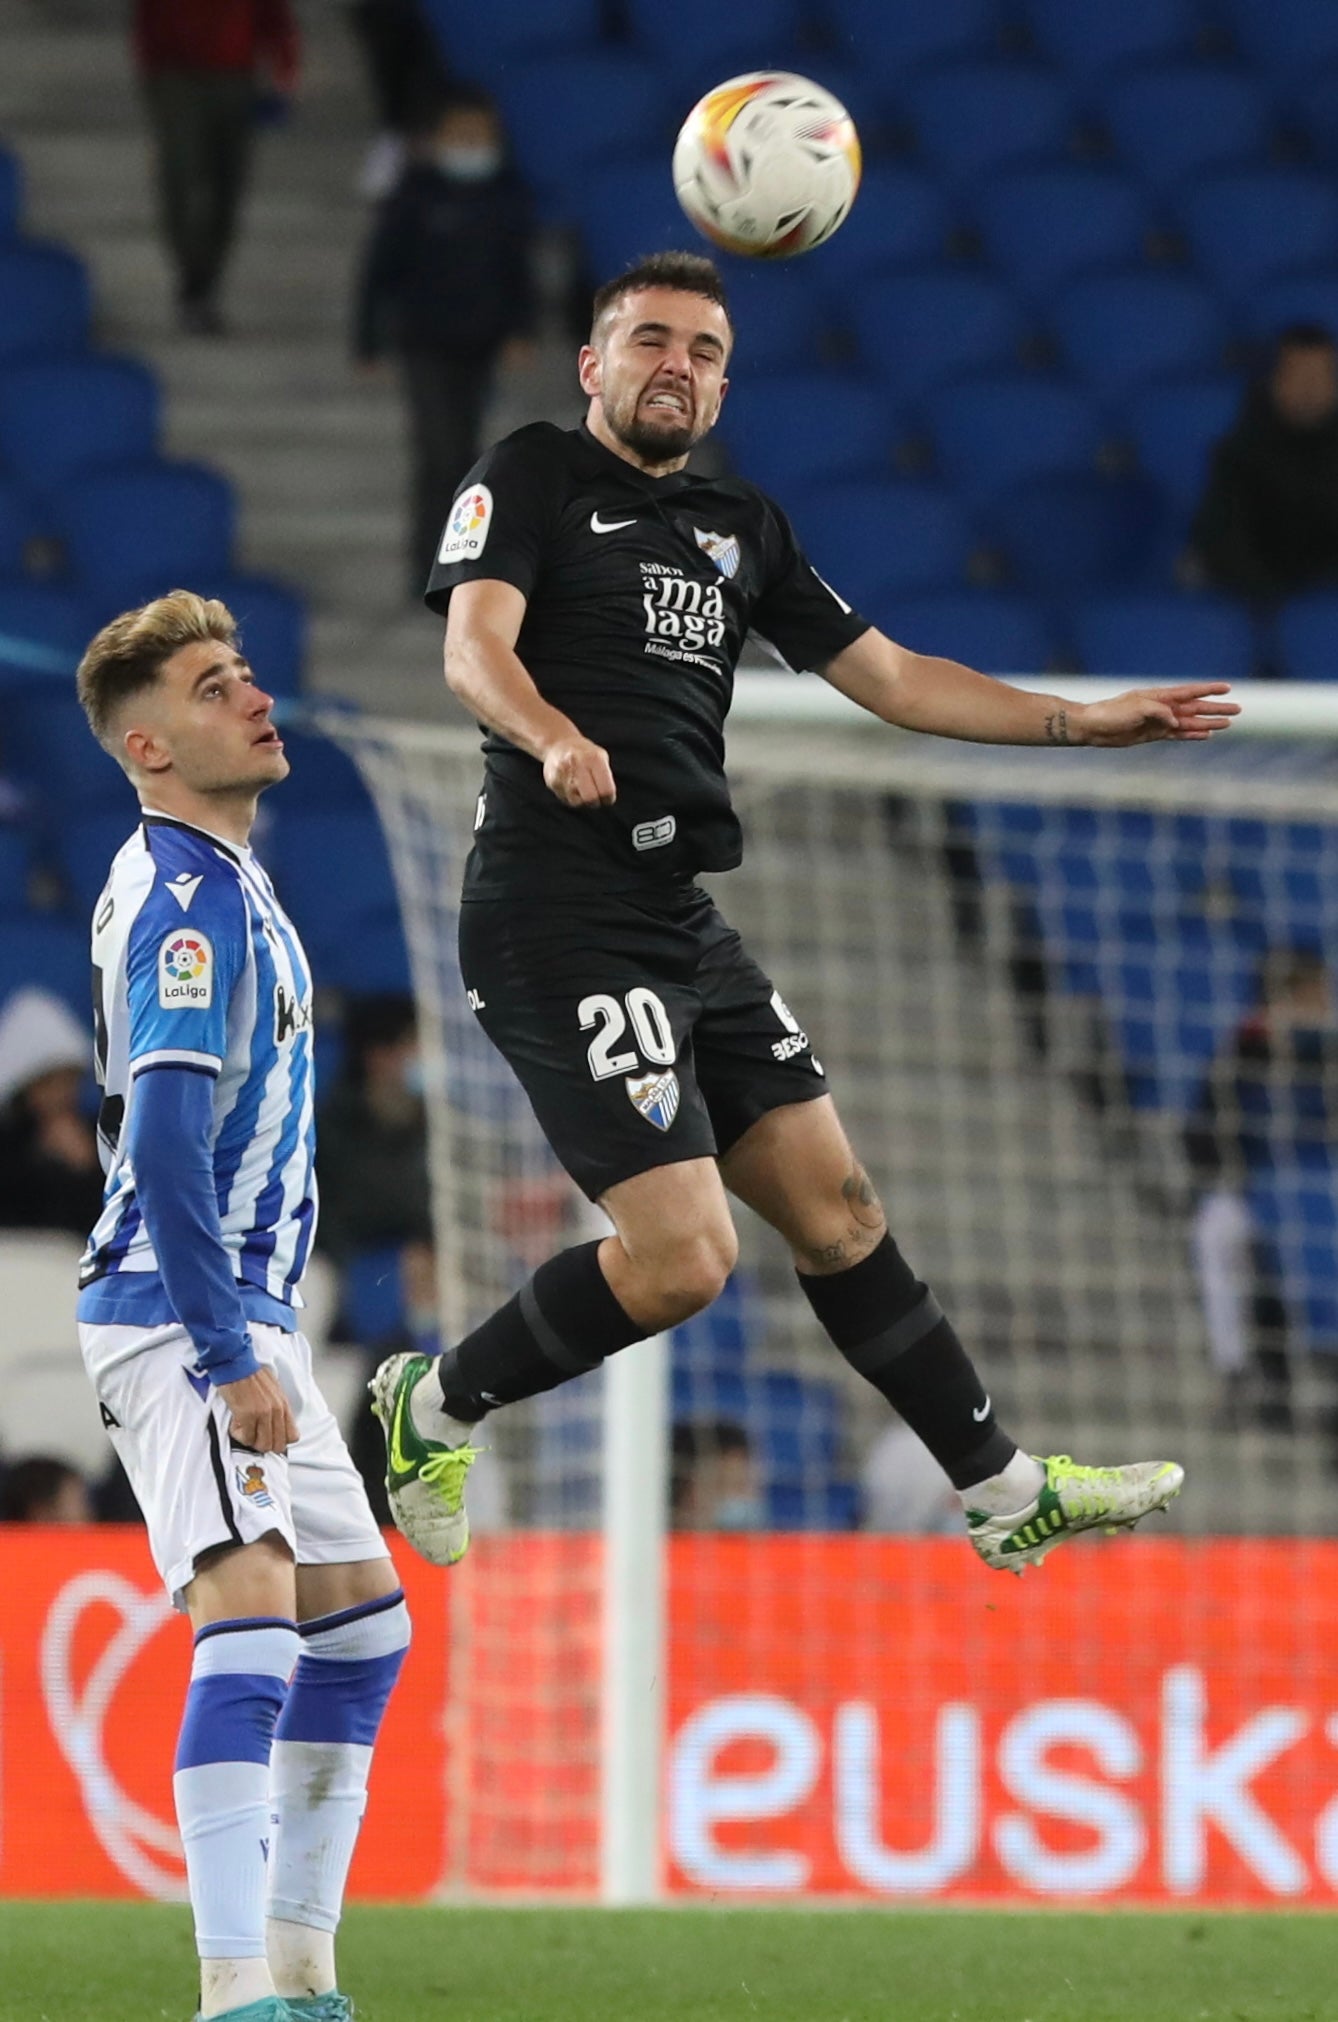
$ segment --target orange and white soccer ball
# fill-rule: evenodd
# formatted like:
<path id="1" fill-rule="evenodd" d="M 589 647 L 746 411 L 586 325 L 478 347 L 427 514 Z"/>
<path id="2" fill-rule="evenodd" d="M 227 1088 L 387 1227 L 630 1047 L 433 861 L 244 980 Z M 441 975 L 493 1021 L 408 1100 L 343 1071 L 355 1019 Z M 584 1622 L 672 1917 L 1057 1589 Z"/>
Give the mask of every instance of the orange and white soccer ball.
<path id="1" fill-rule="evenodd" d="M 852 207 L 859 185 L 862 158 L 855 126 L 842 104 L 819 84 L 788 72 L 759 72 L 733 78 L 710 91 L 696 104 L 680 131 L 673 155 L 673 178 L 679 202 L 689 219 L 705 236 L 727 251 L 759 258 L 783 259 L 820 245 L 836 231 Z"/>

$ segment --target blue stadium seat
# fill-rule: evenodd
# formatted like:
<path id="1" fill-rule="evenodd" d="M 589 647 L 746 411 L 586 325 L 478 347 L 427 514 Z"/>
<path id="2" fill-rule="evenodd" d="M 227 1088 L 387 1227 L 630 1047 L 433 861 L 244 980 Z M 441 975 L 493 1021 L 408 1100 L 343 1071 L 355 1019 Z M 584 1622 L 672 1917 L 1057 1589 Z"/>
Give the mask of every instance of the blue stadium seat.
<path id="1" fill-rule="evenodd" d="M 1105 433 L 1099 408 L 1084 391 L 1059 378 L 1016 372 L 955 380 L 926 396 L 923 409 L 941 468 L 971 501 L 981 501 L 1032 476 L 1058 470 L 1093 470 Z"/>
<path id="2" fill-rule="evenodd" d="M 0 822 L 0 917 L 20 916 L 26 913 L 28 902 L 28 889 L 33 860 L 32 839 L 28 831 L 16 823 L 6 820 Z"/>
<path id="3" fill-rule="evenodd" d="M 381 826 L 373 810 L 297 810 L 279 808 L 268 853 L 277 890 L 303 940 L 320 983 L 367 992 L 408 988 L 408 969 L 396 892 Z"/>
<path id="4" fill-rule="evenodd" d="M 0 242 L 17 235 L 23 200 L 23 182 L 21 166 L 16 156 L 7 150 L 0 148 Z"/>
<path id="5" fill-rule="evenodd" d="M 522 5 L 460 7 L 457 0 L 421 0 L 424 12 L 435 31 L 451 73 L 476 77 L 495 85 L 499 70 L 537 50 L 594 45 L 602 32 L 602 0 L 528 0 Z"/>
<path id="6" fill-rule="evenodd" d="M 87 274 L 80 260 L 54 246 L 19 241 L 0 245 L 0 363 L 68 357 L 79 351 L 86 340 L 91 310 L 91 298 Z"/>
<path id="7" fill-rule="evenodd" d="M 1250 165 L 1266 158 L 1273 123 L 1270 102 L 1251 72 L 1242 66 L 1197 64 L 1185 62 L 1139 71 L 1112 81 L 1103 94 L 1101 115 L 1129 170 L 1163 193 L 1178 192 L 1191 177 L 1231 165 Z"/>
<path id="8" fill-rule="evenodd" d="M 113 858 L 136 829 L 138 809 L 129 803 L 122 807 L 63 822 L 54 834 L 55 854 L 75 916 L 82 920 L 91 920 L 95 904 L 103 888 Z"/>
<path id="9" fill-rule="evenodd" d="M 785 370 L 819 362 L 830 318 L 821 293 L 801 270 L 800 261 L 782 266 L 721 256 L 719 262 L 725 281 L 736 333 L 736 348 L 730 364 L 735 378 L 734 390 L 754 373 Z M 682 232 L 676 243 L 686 243 Z"/>
<path id="10" fill-rule="evenodd" d="M 751 1351 L 761 1345 L 766 1327 L 759 1288 L 750 1270 L 737 1268 L 714 1303 L 673 1330 L 672 1351 L 674 1366 L 690 1372 L 717 1370 L 737 1372 L 743 1368 Z"/>
<path id="11" fill-rule="evenodd" d="M 1072 629 L 1082 665 L 1087 673 L 1165 682 L 1204 679 L 1239 681 L 1253 675 L 1259 651 L 1252 619 L 1240 605 L 1224 598 L 1177 593 L 1142 593 L 1088 600 L 1073 614 Z"/>
<path id="12" fill-rule="evenodd" d="M 831 240 L 810 255 L 806 264 L 813 279 L 841 299 L 852 278 L 890 267 L 937 263 L 947 257 L 955 222 L 953 210 L 938 179 L 897 164 L 875 161 L 866 168 L 857 200 L 847 220 Z"/>
<path id="13" fill-rule="evenodd" d="M 72 820 L 102 811 L 125 811 L 128 833 L 135 817 L 136 801 L 124 774 L 93 738 L 72 687 L 46 679 L 10 692 L 12 707 L 8 705 L 0 732 L 6 771 L 31 793 L 38 820 L 52 832 Z"/>
<path id="14" fill-rule="evenodd" d="M 1227 375 L 1196 375 L 1155 381 L 1132 392 L 1124 409 L 1141 470 L 1156 481 L 1186 519 L 1201 498 L 1213 449 L 1235 423 L 1242 404 L 1241 380 Z"/>
<path id="15" fill-rule="evenodd" d="M 899 597 L 890 603 L 889 630 L 898 643 L 916 652 L 954 659 L 990 674 L 1033 674 L 1045 671 L 1057 658 L 1057 644 L 1042 607 L 1019 597 L 993 591 L 966 591 Z"/>
<path id="16" fill-rule="evenodd" d="M 882 375 L 900 400 L 917 399 L 933 387 L 972 370 L 1016 365 L 1028 332 L 1026 320 L 1009 291 L 985 276 L 947 270 L 922 270 L 867 280 L 852 297 L 851 311 L 860 351 L 869 369 Z"/>
<path id="17" fill-rule="evenodd" d="M 617 154 L 640 154 L 669 136 L 673 110 L 666 105 L 662 81 L 654 64 L 612 49 L 539 58 L 499 74 L 495 80 L 516 156 L 551 215 L 572 215 L 572 187 L 591 163 Z"/>
<path id="18" fill-rule="evenodd" d="M 1274 634 L 1283 674 L 1293 680 L 1338 681 L 1338 592 L 1321 592 L 1293 599 L 1283 606 L 1275 619 Z"/>
<path id="19" fill-rule="evenodd" d="M 894 80 L 905 77 L 918 66 L 959 56 L 989 57 L 998 45 L 998 20 L 993 0 L 936 0 L 936 5 L 890 5 L 887 0 L 830 0 L 826 10 L 843 55 L 874 75 Z"/>
<path id="20" fill-rule="evenodd" d="M 339 745 L 327 737 L 285 725 L 282 733 L 291 770 L 279 796 L 261 801 L 262 813 L 268 808 L 299 809 L 372 811 L 372 801 L 355 763 Z"/>
<path id="21" fill-rule="evenodd" d="M 951 186 L 973 188 L 1003 166 L 1029 156 L 1063 157 L 1072 142 L 1076 118 L 1066 81 L 1046 66 L 1002 59 L 997 61 L 952 63 L 907 79 L 902 98 L 915 126 L 919 149 Z"/>
<path id="22" fill-rule="evenodd" d="M 1054 305 L 1050 320 L 1074 370 L 1102 397 L 1117 398 L 1155 378 L 1172 372 L 1215 371 L 1222 363 L 1228 335 L 1214 298 L 1198 281 L 1180 275 L 1133 272 L 1090 277 L 1072 284 Z"/>
<path id="23" fill-rule="evenodd" d="M 49 675 L 54 682 L 69 682 L 83 650 L 97 627 L 93 616 L 77 597 L 46 583 L 0 582 L 0 681 L 7 686 Z M 0 726 L 0 749 L 3 745 L 3 730 Z"/>
<path id="24" fill-rule="evenodd" d="M 662 74 L 668 89 L 683 97 L 681 117 L 704 91 L 732 76 L 774 68 L 796 69 L 797 65 L 786 57 L 801 40 L 805 24 L 803 0 L 734 0 L 723 10 L 717 0 L 676 0 L 670 23 L 661 0 L 624 0 L 626 21 L 639 50 Z"/>
<path id="25" fill-rule="evenodd" d="M 403 1286 L 401 1252 L 394 1246 L 359 1251 L 345 1262 L 341 1272 L 339 1306 L 342 1333 L 362 1346 L 369 1347 L 385 1343 L 404 1333 L 407 1317 Z"/>
<path id="26" fill-rule="evenodd" d="M 1202 20 L 1198 0 L 1121 0 L 1113 7 L 1075 5 L 1072 0 L 1026 0 L 1026 18 L 1039 51 L 1075 77 L 1088 79 L 1124 64 L 1192 54 Z"/>
<path id="27" fill-rule="evenodd" d="M 1291 109 L 1315 157 L 1331 172 L 1338 167 L 1338 59 L 1308 73 L 1298 84 L 1291 101 Z"/>
<path id="28" fill-rule="evenodd" d="M 958 499 L 943 487 L 919 480 L 860 481 L 816 489 L 795 502 L 797 530 L 809 556 L 838 593 L 876 624 L 894 607 L 893 599 L 899 594 L 961 587 L 976 543 L 973 528 Z"/>
<path id="29" fill-rule="evenodd" d="M 300 691 L 306 652 L 307 609 L 301 597 L 283 584 L 261 577 L 237 575 L 220 579 L 203 577 L 197 584 L 201 594 L 223 600 L 238 623 L 240 645 L 260 686 L 276 697 L 294 698 Z"/>
<path id="30" fill-rule="evenodd" d="M 43 529 L 27 492 L 16 482 L 0 474 L 0 579 L 21 577 L 27 564 L 30 541 Z"/>
<path id="31" fill-rule="evenodd" d="M 577 184 L 573 208 L 580 225 L 591 276 L 600 284 L 644 254 L 696 240 L 679 205 L 673 186 L 668 155 L 662 151 L 652 156 L 607 165 L 587 173 Z"/>
<path id="32" fill-rule="evenodd" d="M 1202 274 L 1232 300 L 1245 305 L 1253 289 L 1288 271 L 1332 264 L 1338 249 L 1338 192 L 1330 177 L 1301 170 L 1277 168 L 1223 173 L 1207 179 L 1186 194 L 1180 208 L 1194 258 Z"/>
<path id="33" fill-rule="evenodd" d="M 229 482 L 210 469 L 191 463 L 149 460 L 90 473 L 66 494 L 61 504 L 61 526 L 71 567 L 81 589 L 100 597 L 129 603 L 143 596 L 158 594 L 174 584 L 227 576 L 235 522 L 235 497 Z"/>
<path id="34" fill-rule="evenodd" d="M 1088 269 L 1135 266 L 1147 251 L 1150 224 L 1144 196 L 1135 183 L 1114 171 L 1074 165 L 1043 166 L 1008 171 L 983 186 L 975 201 L 989 258 L 1034 302 L 1047 303 L 1055 289 Z"/>
<path id="35" fill-rule="evenodd" d="M 726 397 L 718 430 L 741 474 L 784 499 L 793 498 L 799 488 L 830 477 L 890 475 L 894 428 L 893 405 L 880 382 L 851 374 L 814 372 L 741 378 Z"/>
<path id="36" fill-rule="evenodd" d="M 54 497 L 74 474 L 98 465 L 152 457 L 158 432 L 160 404 L 158 382 L 146 368 L 130 359 L 87 355 L 49 364 L 27 364 L 0 371 L 0 463 L 44 498 Z"/>
<path id="37" fill-rule="evenodd" d="M 6 995 L 11 988 L 30 985 L 46 989 L 63 999 L 81 1022 L 89 1019 L 91 1006 L 91 970 L 88 926 L 31 914 L 0 919 L 0 988 Z"/>
<path id="38" fill-rule="evenodd" d="M 1242 53 L 1262 70 L 1290 83 L 1326 63 L 1338 60 L 1338 11 L 1324 0 L 1225 0 L 1225 12 Z"/>
<path id="39" fill-rule="evenodd" d="M 768 1529 L 789 1532 L 811 1530 L 844 1532 L 859 1529 L 862 1515 L 862 1501 L 857 1486 L 851 1482 L 834 1480 L 812 1485 L 786 1481 L 768 1482 L 765 1493 L 766 1519 Z"/>
<path id="40" fill-rule="evenodd" d="M 1243 305 L 1244 318 L 1252 333 L 1263 339 L 1273 339 L 1288 325 L 1300 322 L 1322 324 L 1338 337 L 1338 270 L 1331 268 L 1324 271 L 1289 274 L 1254 292 Z"/>
<path id="41" fill-rule="evenodd" d="M 1132 477 L 1061 475 L 1033 479 L 996 501 L 989 520 L 993 537 L 1009 561 L 1019 585 L 1038 594 L 1058 594 L 1133 586 L 1148 578 L 1161 553 L 1165 518 L 1160 493 L 1148 480 Z"/>

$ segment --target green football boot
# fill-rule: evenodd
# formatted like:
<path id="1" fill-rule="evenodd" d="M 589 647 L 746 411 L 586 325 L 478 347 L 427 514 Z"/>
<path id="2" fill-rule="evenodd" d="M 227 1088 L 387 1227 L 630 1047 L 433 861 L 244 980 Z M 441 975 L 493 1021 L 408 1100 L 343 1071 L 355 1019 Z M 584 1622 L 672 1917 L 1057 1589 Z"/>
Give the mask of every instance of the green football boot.
<path id="1" fill-rule="evenodd" d="M 290 2017 L 303 2022 L 354 2022 L 355 2011 L 349 1998 L 335 1990 L 318 1997 L 287 1997 L 287 2009 Z"/>
<path id="2" fill-rule="evenodd" d="M 1046 1479 L 1033 1503 L 1005 1518 L 967 1509 L 967 1524 L 972 1545 L 988 1567 L 1022 1573 L 1028 1565 L 1039 1564 L 1055 1546 L 1084 1531 L 1130 1529 L 1151 1512 L 1164 1509 L 1179 1493 L 1184 1481 L 1184 1469 L 1174 1462 L 1144 1462 L 1115 1467 L 1078 1466 L 1067 1454 L 1041 1459 Z"/>
<path id="3" fill-rule="evenodd" d="M 278 1996 L 268 1996 L 259 2000 L 228 2011 L 214 2018 L 214 2022 L 290 2022 L 293 2011 L 289 2004 Z M 203 2022 L 198 2011 L 194 2022 Z"/>
<path id="4" fill-rule="evenodd" d="M 387 1444 L 387 1491 L 394 1521 L 405 1538 L 430 1564 L 446 1567 L 460 1561 L 468 1547 L 470 1535 L 464 1500 L 465 1482 L 479 1450 L 467 1441 L 453 1446 L 424 1439 L 413 1424 L 409 1400 L 415 1384 L 431 1366 L 430 1357 L 405 1351 L 382 1361 L 369 1385 L 375 1414 L 382 1424 Z"/>

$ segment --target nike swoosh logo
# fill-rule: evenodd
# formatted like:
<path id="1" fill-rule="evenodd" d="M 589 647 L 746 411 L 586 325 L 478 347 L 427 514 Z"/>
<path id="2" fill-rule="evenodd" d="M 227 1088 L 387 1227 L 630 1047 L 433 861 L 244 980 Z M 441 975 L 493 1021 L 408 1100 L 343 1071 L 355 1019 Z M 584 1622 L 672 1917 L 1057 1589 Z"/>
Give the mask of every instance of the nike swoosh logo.
<path id="1" fill-rule="evenodd" d="M 401 1433 L 404 1415 L 407 1408 L 408 1391 L 406 1387 L 400 1391 L 392 1418 L 390 1432 L 388 1457 L 391 1474 L 397 1479 L 404 1476 L 411 1476 L 415 1471 L 413 1463 L 405 1457 L 401 1443 Z"/>
<path id="2" fill-rule="evenodd" d="M 635 518 L 619 522 L 604 522 L 596 511 L 591 515 L 590 524 L 591 530 L 597 534 L 604 534 L 630 527 L 636 524 Z"/>
<path id="3" fill-rule="evenodd" d="M 983 1423 L 991 1411 L 991 1400 L 988 1395 L 982 1407 L 973 1410 L 971 1415 L 976 1422 Z"/>

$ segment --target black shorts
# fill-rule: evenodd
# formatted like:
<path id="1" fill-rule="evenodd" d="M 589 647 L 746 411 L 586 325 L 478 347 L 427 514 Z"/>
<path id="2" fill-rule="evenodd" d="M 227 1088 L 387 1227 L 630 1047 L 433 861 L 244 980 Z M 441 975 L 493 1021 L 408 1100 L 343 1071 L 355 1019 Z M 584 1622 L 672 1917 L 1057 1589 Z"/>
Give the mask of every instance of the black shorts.
<path id="1" fill-rule="evenodd" d="M 768 979 L 702 890 L 689 888 L 646 899 L 620 894 L 601 901 L 471 900 L 461 906 L 460 955 L 463 981 L 481 1025 L 520 1079 L 551 1147 L 575 1182 L 594 1200 L 616 1183 L 658 1166 L 724 1154 L 756 1120 L 774 1108 L 824 1095 L 828 1086 L 810 1043 Z"/>

